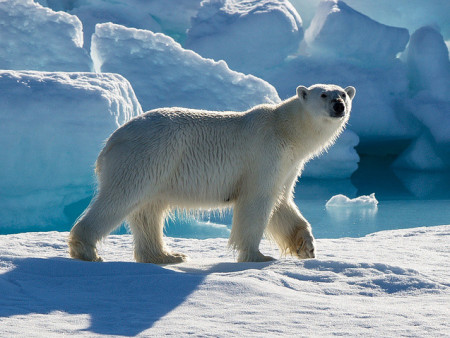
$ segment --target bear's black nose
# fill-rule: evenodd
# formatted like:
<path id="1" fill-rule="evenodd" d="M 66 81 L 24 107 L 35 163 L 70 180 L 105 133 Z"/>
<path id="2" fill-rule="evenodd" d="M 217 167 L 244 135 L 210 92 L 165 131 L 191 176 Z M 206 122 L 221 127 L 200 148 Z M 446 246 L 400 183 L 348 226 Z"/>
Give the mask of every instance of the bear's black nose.
<path id="1" fill-rule="evenodd" d="M 345 105 L 341 102 L 337 102 L 333 105 L 333 109 L 335 112 L 337 117 L 338 116 L 343 116 L 343 113 L 345 109 Z"/>

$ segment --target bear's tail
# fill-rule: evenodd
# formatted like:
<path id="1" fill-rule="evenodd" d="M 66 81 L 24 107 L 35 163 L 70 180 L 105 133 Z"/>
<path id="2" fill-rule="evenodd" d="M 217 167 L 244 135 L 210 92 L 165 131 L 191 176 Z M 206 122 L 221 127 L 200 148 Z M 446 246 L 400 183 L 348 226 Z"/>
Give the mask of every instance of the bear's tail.
<path id="1" fill-rule="evenodd" d="M 95 164 L 95 174 L 98 176 L 102 169 L 103 165 L 104 159 L 106 155 L 111 149 L 113 145 L 113 141 L 112 143 L 110 138 L 109 140 L 107 140 L 105 145 L 98 156 L 96 161 Z"/>

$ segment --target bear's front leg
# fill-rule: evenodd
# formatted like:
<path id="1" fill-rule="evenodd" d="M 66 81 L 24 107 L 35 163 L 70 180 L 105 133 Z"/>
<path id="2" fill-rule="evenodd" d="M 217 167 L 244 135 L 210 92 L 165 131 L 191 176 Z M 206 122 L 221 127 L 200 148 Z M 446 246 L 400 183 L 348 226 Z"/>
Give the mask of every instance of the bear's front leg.
<path id="1" fill-rule="evenodd" d="M 269 198 L 258 198 L 252 199 L 247 197 L 246 199 L 238 199 L 235 204 L 233 212 L 233 222 L 229 242 L 229 246 L 238 251 L 238 262 L 261 262 L 273 260 L 274 258 L 262 254 L 259 250 L 259 245 L 271 214 L 274 202 Z"/>
<path id="2" fill-rule="evenodd" d="M 311 258 L 315 258 L 315 242 L 311 227 L 310 225 L 302 215 L 292 199 L 288 199 L 280 204 L 273 214 L 267 228 L 268 234 L 275 240 L 282 251 L 298 257 L 302 259 Z"/>
<path id="3" fill-rule="evenodd" d="M 300 259 L 315 258 L 315 240 L 311 231 L 311 227 L 310 226 L 304 229 L 298 229 L 295 238 L 295 242 L 296 254 Z"/>

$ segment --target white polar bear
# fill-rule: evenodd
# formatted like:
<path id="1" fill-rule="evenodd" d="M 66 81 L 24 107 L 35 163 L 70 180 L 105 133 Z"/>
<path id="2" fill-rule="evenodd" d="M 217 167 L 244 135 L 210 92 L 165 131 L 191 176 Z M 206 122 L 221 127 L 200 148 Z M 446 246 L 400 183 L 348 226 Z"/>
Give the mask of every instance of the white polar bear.
<path id="1" fill-rule="evenodd" d="M 91 261 L 100 261 L 95 244 L 126 219 L 134 237 L 134 254 L 136 261 L 160 264 L 178 263 L 185 260 L 186 255 L 168 252 L 163 241 L 164 220 L 168 211 L 173 208 L 200 209 L 234 207 L 234 211 L 229 245 L 238 252 L 238 261 L 264 261 L 274 259 L 260 253 L 259 246 L 264 231 L 276 241 L 282 251 L 303 258 L 315 258 L 314 239 L 310 225 L 301 214 L 293 200 L 294 185 L 305 163 L 331 145 L 342 131 L 348 120 L 355 88 L 319 84 L 307 88 L 299 85 L 296 95 L 276 105 L 260 105 L 244 112 L 215 112 L 182 108 L 167 108 L 155 109 L 133 119 L 115 131 L 108 140 L 96 163 L 99 187 L 95 198 L 71 230 L 69 241 L 70 255 L 74 258 Z"/>

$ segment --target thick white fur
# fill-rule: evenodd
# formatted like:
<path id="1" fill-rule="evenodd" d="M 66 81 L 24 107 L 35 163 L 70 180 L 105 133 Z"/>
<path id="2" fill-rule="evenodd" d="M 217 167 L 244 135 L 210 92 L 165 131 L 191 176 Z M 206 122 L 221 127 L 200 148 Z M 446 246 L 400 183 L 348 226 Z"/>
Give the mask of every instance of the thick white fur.
<path id="1" fill-rule="evenodd" d="M 173 208 L 200 209 L 235 207 L 229 245 L 238 252 L 238 261 L 263 261 L 272 259 L 259 252 L 259 244 L 264 232 L 274 239 L 283 251 L 304 258 L 315 257 L 314 240 L 310 225 L 301 214 L 293 200 L 293 189 L 305 162 L 329 147 L 340 134 L 348 120 L 355 91 L 353 87 L 342 88 L 334 85 L 315 85 L 308 88 L 299 86 L 296 95 L 277 105 L 261 105 L 244 112 L 216 112 L 179 108 L 164 108 L 153 110 L 131 120 L 113 133 L 98 157 L 96 165 L 99 186 L 97 195 L 71 230 L 69 241 L 70 255 L 75 258 L 92 261 L 101 260 L 96 251 L 96 244 L 126 219 L 134 236 L 136 261 L 163 264 L 176 263 L 185 260 L 185 255 L 168 252 L 163 241 L 163 224 L 167 212 Z M 339 118 L 330 116 L 336 99 L 345 104 L 345 115 Z"/>

